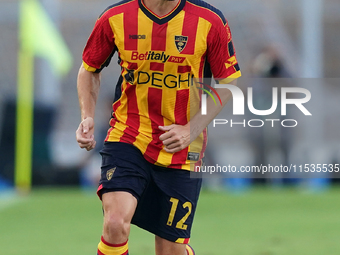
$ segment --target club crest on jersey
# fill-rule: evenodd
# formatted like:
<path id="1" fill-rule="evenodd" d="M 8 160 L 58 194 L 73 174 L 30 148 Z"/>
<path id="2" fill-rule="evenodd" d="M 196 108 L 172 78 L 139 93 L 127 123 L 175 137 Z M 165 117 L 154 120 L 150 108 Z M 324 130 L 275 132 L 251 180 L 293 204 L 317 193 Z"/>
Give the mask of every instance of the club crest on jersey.
<path id="1" fill-rule="evenodd" d="M 116 167 L 113 168 L 108 170 L 106 174 L 107 179 L 109 182 L 112 178 L 113 174 L 116 169 Z"/>
<path id="2" fill-rule="evenodd" d="M 180 53 L 183 51 L 187 44 L 188 40 L 188 36 L 175 36 L 175 44 L 177 48 Z"/>

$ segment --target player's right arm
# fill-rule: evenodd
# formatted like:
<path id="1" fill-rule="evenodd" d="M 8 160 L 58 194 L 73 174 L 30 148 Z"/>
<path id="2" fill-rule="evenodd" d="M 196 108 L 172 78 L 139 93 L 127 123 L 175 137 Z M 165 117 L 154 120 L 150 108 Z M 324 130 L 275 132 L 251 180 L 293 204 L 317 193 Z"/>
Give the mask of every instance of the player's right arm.
<path id="1" fill-rule="evenodd" d="M 81 112 L 81 122 L 76 132 L 76 138 L 80 148 L 85 148 L 89 151 L 95 147 L 96 143 L 94 136 L 94 122 L 95 108 L 100 86 L 100 73 L 96 73 L 87 71 L 82 64 L 79 70 L 77 85 L 79 103 Z"/>
<path id="2" fill-rule="evenodd" d="M 83 51 L 83 63 L 79 69 L 77 87 L 78 91 L 78 95 L 81 113 L 81 122 L 76 132 L 76 138 L 78 143 L 81 148 L 86 148 L 88 151 L 93 149 L 96 144 L 94 137 L 94 122 L 95 108 L 100 86 L 100 71 L 109 64 L 112 56 L 116 49 L 114 42 L 113 32 L 108 19 L 109 17 L 108 13 L 104 12 L 98 19 Z"/>

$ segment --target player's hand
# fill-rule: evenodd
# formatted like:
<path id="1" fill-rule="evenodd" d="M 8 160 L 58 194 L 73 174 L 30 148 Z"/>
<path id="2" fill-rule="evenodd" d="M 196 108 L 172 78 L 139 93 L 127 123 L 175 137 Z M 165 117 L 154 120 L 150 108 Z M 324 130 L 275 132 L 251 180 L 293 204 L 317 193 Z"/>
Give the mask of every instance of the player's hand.
<path id="1" fill-rule="evenodd" d="M 89 151 L 95 148 L 96 142 L 94 138 L 94 122 L 93 118 L 89 117 L 87 117 L 81 122 L 77 130 L 76 131 L 76 139 L 80 147 L 80 148 L 84 148 L 88 151 Z"/>
<path id="2" fill-rule="evenodd" d="M 159 137 L 165 146 L 164 149 L 166 152 L 173 153 L 179 152 L 190 145 L 190 127 L 189 125 L 185 125 L 185 126 L 173 124 L 174 125 L 166 126 L 159 126 L 159 129 L 166 132 Z"/>

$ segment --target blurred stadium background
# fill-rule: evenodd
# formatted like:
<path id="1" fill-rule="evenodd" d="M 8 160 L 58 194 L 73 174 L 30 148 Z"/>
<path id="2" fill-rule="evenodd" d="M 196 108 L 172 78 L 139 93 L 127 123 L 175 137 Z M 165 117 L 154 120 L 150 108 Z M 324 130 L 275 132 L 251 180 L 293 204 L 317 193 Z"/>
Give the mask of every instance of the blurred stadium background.
<path id="1" fill-rule="evenodd" d="M 35 57 L 34 82 L 34 127 L 32 165 L 32 191 L 24 196 L 16 194 L 14 180 L 15 134 L 19 39 L 19 0 L 0 0 L 0 73 L 0 254 L 94 254 L 101 229 L 101 206 L 94 193 L 97 181 L 100 162 L 97 151 L 89 153 L 79 149 L 75 139 L 75 132 L 80 119 L 76 88 L 77 71 L 81 63 L 82 50 L 98 16 L 105 8 L 117 1 L 63 0 L 39 0 L 45 10 L 58 28 L 68 47 L 73 59 L 72 69 L 63 77 L 56 75 L 46 58 Z M 260 164 L 319 163 L 340 163 L 339 133 L 340 95 L 339 77 L 340 63 L 340 2 L 336 0 L 208 0 L 224 12 L 232 30 L 236 51 L 243 75 L 238 84 L 243 90 L 252 85 L 257 94 L 263 93 L 264 106 L 271 103 L 270 87 L 261 87 L 259 78 L 287 78 L 311 85 L 313 101 L 308 105 L 323 119 L 302 121 L 300 128 L 287 131 L 279 128 L 259 132 L 245 128 L 219 129 L 211 134 L 207 157 L 208 163 L 221 165 L 229 163 L 255 165 Z M 340 246 L 338 240 L 340 223 L 338 215 L 340 207 L 337 175 L 331 174 L 322 179 L 282 179 L 248 175 L 245 179 L 229 179 L 224 176 L 206 180 L 193 230 L 192 243 L 199 255 L 229 254 L 242 255 L 301 255 L 340 254 Z M 102 83 L 96 114 L 96 138 L 100 142 L 107 127 L 115 85 L 120 72 L 114 57 L 110 66 L 103 72 Z M 133 227 L 131 238 L 131 254 L 140 255 L 153 254 L 153 237 Z M 221 114 L 230 114 L 230 107 Z"/>

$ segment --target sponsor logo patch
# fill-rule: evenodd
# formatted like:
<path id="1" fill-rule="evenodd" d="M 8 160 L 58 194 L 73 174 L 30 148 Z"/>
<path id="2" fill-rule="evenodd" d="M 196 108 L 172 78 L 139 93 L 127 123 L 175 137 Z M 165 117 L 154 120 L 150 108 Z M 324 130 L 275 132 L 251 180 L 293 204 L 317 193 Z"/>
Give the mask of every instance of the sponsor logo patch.
<path id="1" fill-rule="evenodd" d="M 135 40 L 142 39 L 146 39 L 146 35 L 129 35 L 129 39 L 134 39 Z"/>
<path id="2" fill-rule="evenodd" d="M 199 159 L 200 154 L 199 153 L 189 152 L 188 155 L 187 160 L 198 161 Z"/>
<path id="3" fill-rule="evenodd" d="M 131 53 L 131 60 L 134 61 L 139 60 L 141 61 L 146 60 L 155 61 L 159 61 L 163 63 L 169 62 L 176 63 L 183 63 L 186 59 L 185 57 L 181 57 L 173 56 L 165 54 L 165 52 L 159 53 L 153 51 L 149 51 L 144 53 L 140 53 L 135 51 Z"/>

